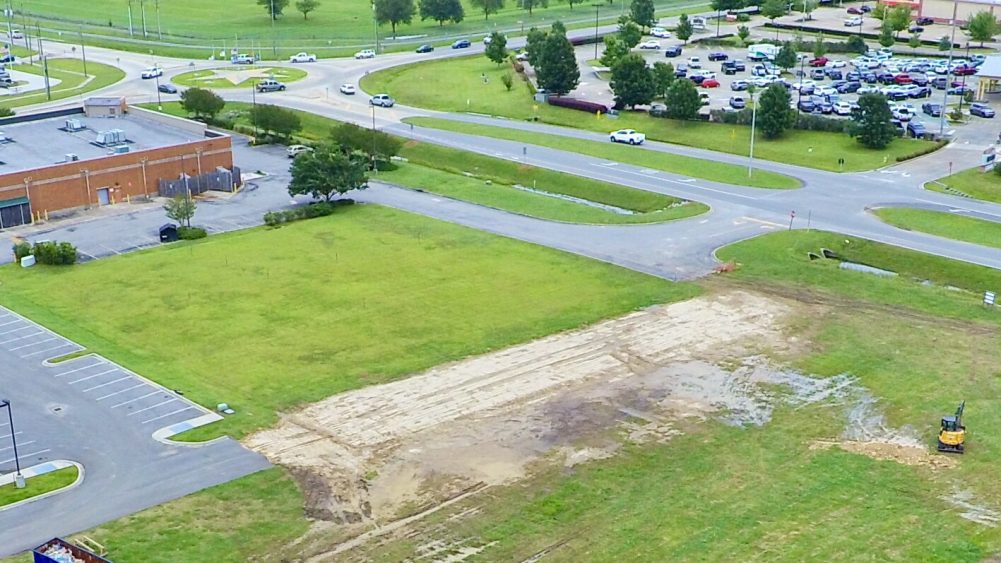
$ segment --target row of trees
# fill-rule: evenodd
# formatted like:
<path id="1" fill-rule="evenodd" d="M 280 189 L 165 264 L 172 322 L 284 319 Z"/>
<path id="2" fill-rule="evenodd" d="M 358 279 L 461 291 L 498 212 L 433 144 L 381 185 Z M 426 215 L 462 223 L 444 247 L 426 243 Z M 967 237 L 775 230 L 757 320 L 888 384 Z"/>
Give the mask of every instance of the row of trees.
<path id="1" fill-rule="evenodd" d="M 257 0 L 257 4 L 262 6 L 267 12 L 272 19 L 277 19 L 288 7 L 292 0 Z M 308 19 L 308 13 L 316 10 L 321 3 L 317 0 L 296 0 L 294 5 L 296 10 L 302 13 L 305 19 Z"/>

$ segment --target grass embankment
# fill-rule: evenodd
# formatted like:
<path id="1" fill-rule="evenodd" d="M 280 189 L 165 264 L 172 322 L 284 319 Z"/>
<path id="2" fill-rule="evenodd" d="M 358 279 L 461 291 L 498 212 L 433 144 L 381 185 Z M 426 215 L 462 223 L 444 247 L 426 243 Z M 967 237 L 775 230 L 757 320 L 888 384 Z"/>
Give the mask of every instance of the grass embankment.
<path id="1" fill-rule="evenodd" d="M 552 171 L 466 151 L 411 141 L 405 144 L 400 154 L 409 161 L 397 164 L 397 169 L 373 174 L 374 179 L 541 219 L 575 223 L 600 224 L 636 224 L 660 222 L 690 217 L 707 211 L 708 207 L 703 204 L 564 173 Z M 300 136 L 305 142 L 321 142 L 329 139 L 329 132 L 340 122 L 311 113 L 294 110 L 304 124 Z M 224 114 L 239 126 L 250 127 L 248 113 L 251 105 L 229 102 Z M 536 188 L 549 193 L 574 197 L 596 203 L 620 208 L 631 213 L 622 213 L 556 197 L 517 189 L 516 185 Z M 163 103 L 163 111 L 183 117 L 188 117 L 178 102 Z M 143 104 L 147 109 L 155 109 L 155 105 Z"/>
<path id="2" fill-rule="evenodd" d="M 447 362 L 595 321 L 653 303 L 691 297 L 695 289 L 552 250 L 384 208 L 346 207 L 330 218 L 306 221 L 276 230 L 257 229 L 216 236 L 200 242 L 122 256 L 65 269 L 2 269 L 0 302 L 85 346 L 207 406 L 226 401 L 241 413 L 194 432 L 194 439 L 228 433 L 238 437 L 276 421 L 276 413 L 346 390 L 391 380 Z M 173 283 L 162 287 L 163 271 L 172 271 Z M 174 338 L 164 338 L 163 327 L 169 325 Z M 177 354 L 177 341 L 185 341 L 184 354 Z"/>
<path id="3" fill-rule="evenodd" d="M 93 91 L 115 84 L 125 78 L 125 73 L 118 68 L 91 61 L 87 63 L 87 76 L 84 75 L 82 61 L 75 59 L 57 58 L 48 60 L 50 77 L 61 81 L 51 88 L 51 100 L 63 99 Z M 7 96 L 0 100 L 0 104 L 9 107 L 19 107 L 49 101 L 44 89 L 40 90 Z M 11 69 L 43 76 L 45 71 L 39 63 L 13 65 Z"/>
<path id="4" fill-rule="evenodd" d="M 19 489 L 12 483 L 0 487 L 0 507 L 12 504 L 58 490 L 73 484 L 79 476 L 79 469 L 75 466 L 71 466 L 48 473 L 26 479 L 24 488 Z"/>
<path id="5" fill-rule="evenodd" d="M 919 209 L 897 208 L 882 208 L 874 211 L 875 215 L 885 222 L 903 229 L 922 232 L 946 238 L 987 246 L 1001 248 L 1001 223 L 949 213 Z"/>
<path id="6" fill-rule="evenodd" d="M 515 85 L 510 92 L 502 85 L 501 76 L 511 71 L 510 65 L 496 65 L 480 55 L 465 58 L 434 61 L 397 67 L 369 74 L 361 80 L 361 87 L 368 93 L 389 93 L 402 104 L 444 111 L 481 113 L 523 120 L 538 118 L 541 122 L 607 133 L 615 129 L 631 128 L 644 132 L 649 139 L 741 155 L 749 154 L 750 127 L 700 122 L 685 122 L 650 117 L 643 112 L 623 112 L 618 119 L 601 118 L 578 111 L 535 103 L 526 84 L 516 77 Z M 847 172 L 873 169 L 896 161 L 897 157 L 914 154 L 931 146 L 930 142 L 901 139 L 894 140 L 886 150 L 876 151 L 863 148 L 853 139 L 844 134 L 809 131 L 789 131 L 780 139 L 770 141 L 759 134 L 755 143 L 755 156 L 762 159 L 839 172 L 839 158 L 845 158 L 843 170 Z"/>
<path id="7" fill-rule="evenodd" d="M 303 79 L 308 75 L 306 71 L 298 68 L 282 67 L 271 67 L 264 65 L 231 65 L 233 66 L 200 70 L 183 73 L 173 77 L 170 81 L 182 86 L 215 89 L 230 89 L 249 88 L 261 81 L 263 76 L 288 84 Z M 231 73 L 243 71 L 258 71 L 261 75 L 235 83 L 226 76 Z"/>
<path id="8" fill-rule="evenodd" d="M 639 149 L 625 145 L 578 139 L 557 135 L 462 122 L 446 119 L 417 117 L 406 120 L 418 125 L 482 136 L 498 138 L 575 152 L 605 159 L 728 184 L 771 189 L 793 189 L 802 186 L 798 180 L 790 176 L 762 170 L 755 170 L 752 177 L 748 178 L 746 167 L 661 152 Z"/>
<path id="9" fill-rule="evenodd" d="M 1001 176 L 990 172 L 981 172 L 979 168 L 972 168 L 925 184 L 925 188 L 934 191 L 954 194 L 956 190 L 977 199 L 1001 203 Z M 942 184 L 952 189 L 947 189 Z"/>

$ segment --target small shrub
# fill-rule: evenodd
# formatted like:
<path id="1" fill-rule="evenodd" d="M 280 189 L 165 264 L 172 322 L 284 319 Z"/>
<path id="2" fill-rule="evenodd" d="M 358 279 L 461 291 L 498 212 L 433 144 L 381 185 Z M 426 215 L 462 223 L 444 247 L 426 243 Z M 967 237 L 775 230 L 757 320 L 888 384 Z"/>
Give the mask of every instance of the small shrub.
<path id="1" fill-rule="evenodd" d="M 73 245 L 67 242 L 41 242 L 33 244 L 31 252 L 35 257 L 37 262 L 41 264 L 52 265 L 73 265 L 77 260 L 77 250 Z"/>
<path id="2" fill-rule="evenodd" d="M 31 254 L 32 247 L 30 243 L 26 242 L 19 242 L 13 245 L 13 251 L 15 259 L 18 263 L 22 258 Z"/>
<path id="3" fill-rule="evenodd" d="M 925 155 L 935 151 L 943 147 L 947 144 L 947 141 L 941 140 L 934 144 L 914 152 L 896 157 L 896 162 L 901 162 Z"/>
<path id="4" fill-rule="evenodd" d="M 4 106 L 0 106 L 0 118 L 5 117 L 10 117 L 15 115 L 15 111 L 12 109 L 8 107 Z"/>
<path id="5" fill-rule="evenodd" d="M 270 227 L 277 227 L 290 222 L 324 216 L 330 215 L 335 212 L 338 207 L 355 204 L 354 200 L 349 198 L 345 198 L 327 202 L 320 202 L 298 207 L 292 209 L 275 211 L 265 213 L 263 218 L 266 225 Z"/>
<path id="6" fill-rule="evenodd" d="M 207 233 L 205 229 L 198 227 L 190 227 L 182 226 L 178 228 L 178 237 L 182 240 L 194 240 L 207 237 Z"/>
<path id="7" fill-rule="evenodd" d="M 509 72 L 501 76 L 501 81 L 507 91 L 511 91 L 513 84 L 513 75 Z"/>
<path id="8" fill-rule="evenodd" d="M 751 20 L 751 16 L 749 14 L 745 13 L 738 13 L 736 21 L 739 22 L 743 23 L 748 22 Z"/>
<path id="9" fill-rule="evenodd" d="M 523 64 L 519 61 L 514 61 L 513 65 L 513 69 L 516 73 L 521 74 L 525 73 L 525 68 Z"/>
<path id="10" fill-rule="evenodd" d="M 1001 176 L 1001 166 L 995 165 L 992 169 L 993 173 L 998 176 Z"/>

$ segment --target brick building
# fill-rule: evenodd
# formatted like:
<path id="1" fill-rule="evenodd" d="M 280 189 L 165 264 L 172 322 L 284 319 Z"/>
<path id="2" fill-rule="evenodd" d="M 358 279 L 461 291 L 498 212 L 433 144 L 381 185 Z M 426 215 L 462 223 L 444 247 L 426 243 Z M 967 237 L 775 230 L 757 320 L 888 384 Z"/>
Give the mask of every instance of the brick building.
<path id="1" fill-rule="evenodd" d="M 230 136 L 207 130 L 204 124 L 134 108 L 113 118 L 88 117 L 80 110 L 62 111 L 0 120 L 0 228 L 6 228 L 55 214 L 157 196 L 168 182 L 186 178 L 185 185 L 210 176 L 227 178 L 228 171 L 234 170 Z"/>

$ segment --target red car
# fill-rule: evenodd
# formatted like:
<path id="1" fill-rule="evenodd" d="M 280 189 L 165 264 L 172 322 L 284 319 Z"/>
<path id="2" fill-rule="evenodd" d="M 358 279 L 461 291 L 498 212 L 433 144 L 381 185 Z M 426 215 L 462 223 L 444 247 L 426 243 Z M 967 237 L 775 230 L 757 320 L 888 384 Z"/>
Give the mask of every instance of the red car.
<path id="1" fill-rule="evenodd" d="M 720 86 L 720 83 L 715 79 L 706 79 L 701 82 L 701 86 L 707 88 L 715 88 Z"/>
<path id="2" fill-rule="evenodd" d="M 908 75 L 910 74 L 902 73 L 894 76 L 894 81 L 898 84 L 911 84 L 914 80 Z"/>
<path id="3" fill-rule="evenodd" d="M 965 76 L 974 75 L 976 72 L 976 67 L 965 65 L 961 65 L 954 68 L 952 72 L 953 76 Z"/>
<path id="4" fill-rule="evenodd" d="M 819 57 L 811 60 L 807 63 L 811 67 L 822 67 L 826 66 L 829 61 L 829 59 L 825 57 Z"/>
<path id="5" fill-rule="evenodd" d="M 846 10 L 848 14 L 859 15 L 863 13 L 860 9 L 854 7 L 850 7 Z"/>

